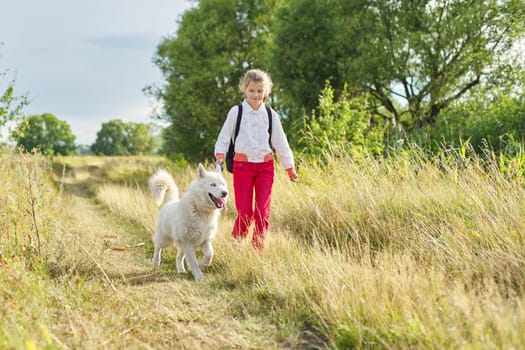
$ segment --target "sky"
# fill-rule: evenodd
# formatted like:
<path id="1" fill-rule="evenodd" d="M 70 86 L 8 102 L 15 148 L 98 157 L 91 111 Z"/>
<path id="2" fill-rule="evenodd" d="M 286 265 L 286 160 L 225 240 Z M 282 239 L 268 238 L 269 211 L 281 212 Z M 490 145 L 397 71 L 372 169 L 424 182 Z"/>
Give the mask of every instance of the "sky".
<path id="1" fill-rule="evenodd" d="M 146 86 L 163 82 L 159 68 L 152 63 L 156 48 L 162 39 L 176 33 L 178 21 L 186 10 L 193 6 L 189 0 L 96 0 L 82 1 L 60 0 L 19 0 L 15 1 L 2 1 L 0 8 L 0 71 L 7 74 L 0 81 L 0 92 L 5 91 L 6 82 L 14 80 L 15 96 L 26 95 L 31 103 L 22 110 L 25 115 L 50 113 L 69 124 L 78 144 L 90 145 L 95 142 L 97 133 L 104 122 L 118 118 L 125 122 L 155 122 L 152 117 L 157 101 L 142 91 Z"/>

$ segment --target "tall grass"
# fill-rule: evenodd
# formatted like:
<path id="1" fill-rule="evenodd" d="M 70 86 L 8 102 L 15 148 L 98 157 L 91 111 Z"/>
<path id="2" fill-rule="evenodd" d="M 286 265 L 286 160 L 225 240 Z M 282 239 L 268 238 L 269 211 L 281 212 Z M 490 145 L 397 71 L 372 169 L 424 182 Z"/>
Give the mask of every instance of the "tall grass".
<path id="1" fill-rule="evenodd" d="M 53 231 L 53 221 L 56 216 L 55 196 L 56 192 L 50 176 L 50 168 L 45 158 L 37 154 L 22 153 L 5 153 L 0 155 L 0 303 L 0 348 L 7 349 L 56 344 L 49 331 L 49 317 L 46 309 L 49 290 L 49 283 L 45 277 L 45 265 L 48 243 Z"/>
<path id="2" fill-rule="evenodd" d="M 308 276 L 315 276 L 314 291 L 308 298 L 327 332 L 331 333 L 335 344 L 342 347 L 443 347 L 513 348 L 525 344 L 523 296 L 525 285 L 525 193 L 522 179 L 501 172 L 496 162 L 483 160 L 474 155 L 457 158 L 443 154 L 439 162 L 428 159 L 416 151 L 393 158 L 356 162 L 349 158 L 333 160 L 325 167 L 307 165 L 301 174 L 304 186 L 283 186 L 278 189 L 274 198 L 274 225 L 288 230 L 305 245 L 327 247 L 333 252 L 324 258 L 314 259 Z"/>
<path id="3" fill-rule="evenodd" d="M 3 218 L 1 227 L 0 246 L 4 248 L 3 255 L 9 257 L 17 257 L 21 256 L 28 257 L 41 255 L 41 248 L 49 227 L 47 218 L 52 216 L 55 208 L 52 204 L 55 193 L 55 189 L 49 178 L 50 170 L 44 157 L 37 154 L 28 154 L 22 152 L 18 155 L 10 154 L 1 155 L 0 171 L 2 175 L 0 179 L 0 185 L 3 189 L 0 193 L 0 214 Z"/>
<path id="4" fill-rule="evenodd" d="M 125 176 L 116 181 L 109 179 L 117 177 L 112 174 L 100 187 L 96 194 L 97 199 L 104 203 L 113 212 L 135 223 L 140 226 L 147 232 L 151 231 L 154 227 L 156 217 L 158 209 L 152 199 L 147 186 L 148 177 L 152 175 L 159 167 L 170 168 L 162 164 L 154 168 L 150 167 L 149 172 L 145 173 L 146 176 L 136 178 L 135 174 Z M 171 173 L 182 195 L 189 183 L 196 177 L 197 171 L 188 167 Z M 132 184 L 122 186 L 122 182 Z M 136 182 L 133 184 L 132 178 Z"/>
<path id="5" fill-rule="evenodd" d="M 10 174 L 9 181 L 2 179 L 1 201 L 10 205 L 0 209 L 9 222 L 3 224 L 0 248 L 4 257 L 0 262 L 0 297 L 9 302 L 2 310 L 9 316 L 0 322 L 0 337 L 13 331 L 19 341 L 0 342 L 0 346 L 19 348 L 26 345 L 20 338 L 41 345 L 66 343 L 74 347 L 83 344 L 151 344 L 150 337 L 158 336 L 159 319 L 202 318 L 204 329 L 210 329 L 209 320 L 229 320 L 237 331 L 246 325 L 253 338 L 234 338 L 224 329 L 214 337 L 198 330 L 198 322 L 173 321 L 170 325 L 182 337 L 189 322 L 204 344 L 252 347 L 317 348 L 522 348 L 525 343 L 525 193 L 523 177 L 502 168 L 497 157 L 480 158 L 468 152 L 443 152 L 438 158 L 430 158 L 418 150 L 411 150 L 389 158 L 356 160 L 345 156 L 325 157 L 327 164 L 302 163 L 299 183 L 290 183 L 282 169 L 277 169 L 273 196 L 271 229 L 264 255 L 256 254 L 248 242 L 237 244 L 230 239 L 235 210 L 224 211 L 215 243 L 216 255 L 202 282 L 194 283 L 185 278 L 171 280 L 177 287 L 177 301 L 207 308 L 198 316 L 165 306 L 161 308 L 154 306 L 162 300 L 158 283 L 147 294 L 155 297 L 147 300 L 142 293 L 150 288 L 146 279 L 140 287 L 116 285 L 118 299 L 108 298 L 112 289 L 101 290 L 104 279 L 92 281 L 94 275 L 75 277 L 68 288 L 50 281 L 43 273 L 36 278 L 24 278 L 28 233 L 35 237 L 34 221 L 27 211 L 31 205 L 26 179 L 28 174 L 17 155 L 1 165 Z M 126 167 L 101 162 L 100 182 L 93 188 L 98 205 L 115 217 L 130 223 L 147 243 L 146 256 L 129 262 L 143 265 L 128 268 L 139 270 L 148 266 L 151 255 L 151 239 L 157 210 L 145 187 L 147 178 L 159 164 L 142 165 L 149 171 L 136 178 L 132 169 L 116 177 L 112 171 Z M 36 219 L 43 242 L 43 255 L 53 254 L 52 246 L 45 243 L 52 234 L 43 223 L 56 218 L 53 211 L 46 212 L 46 186 L 36 186 Z M 68 317 L 79 328 L 52 329 L 46 307 Z M 182 194 L 197 172 L 193 167 L 171 170 Z M 165 274 L 174 275 L 174 250 L 167 249 L 162 267 Z M 128 314 L 139 315 L 140 329 L 126 320 Z M 31 302 L 16 301 L 16 297 L 29 298 L 28 288 L 35 297 Z M 38 322 L 19 322 L 27 312 Z M 259 337 L 270 334 L 277 337 L 274 342 L 266 342 Z M 16 280 L 17 290 L 13 292 L 4 286 Z M 110 312 L 120 301 L 125 307 L 119 312 Z M 49 195 L 56 202 L 62 200 L 52 190 Z M 74 341 L 67 343 L 67 333 L 74 332 Z M 275 334 L 264 325 L 269 321 L 276 330 Z M 119 329 L 118 334 L 111 334 L 110 325 Z M 109 340 L 92 339 L 98 334 Z M 70 255 L 66 261 L 81 259 Z M 233 195 L 228 206 L 234 208 Z M 59 306 L 65 302 L 71 309 Z M 34 249 L 30 256 L 39 256 Z"/>
<path id="6" fill-rule="evenodd" d="M 416 150 L 392 158 L 355 161 L 349 158 L 329 159 L 328 165 L 302 164 L 299 183 L 291 184 L 278 168 L 272 207 L 272 226 L 267 249 L 263 258 L 254 253 L 247 244 L 235 247 L 228 239 L 234 213 L 222 215 L 221 230 L 216 241 L 217 254 L 212 268 L 222 277 L 216 281 L 219 288 L 233 289 L 238 299 L 230 305 L 234 313 L 260 314 L 273 319 L 285 341 L 296 346 L 327 346 L 339 348 L 459 348 L 517 348 L 525 344 L 525 311 L 524 307 L 525 267 L 525 194 L 523 179 L 503 174 L 496 163 L 466 154 L 452 156 L 445 153 L 435 161 Z M 128 192 L 122 203 L 131 203 Z M 112 193 L 125 193 L 113 188 Z"/>

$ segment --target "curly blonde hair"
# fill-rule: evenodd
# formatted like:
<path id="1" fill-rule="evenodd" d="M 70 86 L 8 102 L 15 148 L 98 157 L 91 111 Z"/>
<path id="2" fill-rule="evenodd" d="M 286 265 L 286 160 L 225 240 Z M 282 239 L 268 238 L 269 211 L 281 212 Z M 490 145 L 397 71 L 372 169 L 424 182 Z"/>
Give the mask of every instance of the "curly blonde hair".
<path id="1" fill-rule="evenodd" d="M 273 84 L 269 74 L 261 70 L 257 69 L 252 69 L 247 71 L 241 79 L 239 83 L 239 88 L 241 93 L 245 94 L 245 91 L 249 83 L 252 82 L 262 83 L 263 84 L 265 96 L 264 95 L 263 100 L 266 104 L 272 89 Z"/>

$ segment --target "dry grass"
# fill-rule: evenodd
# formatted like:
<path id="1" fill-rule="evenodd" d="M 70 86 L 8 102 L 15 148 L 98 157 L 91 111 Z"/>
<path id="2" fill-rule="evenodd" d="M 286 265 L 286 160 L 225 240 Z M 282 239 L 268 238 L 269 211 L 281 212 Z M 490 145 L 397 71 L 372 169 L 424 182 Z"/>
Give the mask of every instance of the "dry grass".
<path id="1" fill-rule="evenodd" d="M 454 347 L 515 348 L 525 344 L 522 326 L 524 322 L 523 293 L 525 285 L 525 219 L 525 194 L 522 180 L 508 180 L 494 168 L 474 159 L 462 168 L 443 169 L 430 163 L 405 163 L 403 159 L 370 161 L 359 165 L 349 160 L 328 165 L 329 172 L 311 167 L 303 177 L 307 187 L 283 187 L 275 201 L 274 216 L 280 227 L 287 227 L 306 244 L 332 247 L 330 254 L 317 252 L 303 281 L 310 280 L 315 289 L 308 297 L 323 327 L 339 347 Z"/>
<path id="2" fill-rule="evenodd" d="M 46 296 L 50 284 L 43 273 L 44 253 L 47 249 L 48 239 L 53 233 L 53 226 L 51 222 L 56 217 L 56 207 L 53 201 L 56 194 L 54 187 L 49 177 L 49 168 L 45 159 L 40 155 L 21 154 L 5 154 L 0 156 L 0 316 L 0 348 L 17 349 L 33 346 L 35 340 L 44 345 L 52 344 L 53 341 L 48 331 L 49 317 L 46 311 Z"/>
<path id="3" fill-rule="evenodd" d="M 278 168 L 272 207 L 272 228 L 264 256 L 257 255 L 248 244 L 235 245 L 229 238 L 235 210 L 224 212 L 215 245 L 216 256 L 202 283 L 193 282 L 190 275 L 177 275 L 174 266 L 174 250 L 168 250 L 159 272 L 149 270 L 152 230 L 157 211 L 145 189 L 145 179 L 161 164 L 173 172 L 182 193 L 194 176 L 194 169 L 172 169 L 160 160 L 126 159 L 123 166 L 115 159 L 101 161 L 98 157 L 79 165 L 79 160 L 62 159 L 68 169 L 62 180 L 64 191 L 54 202 L 64 203 L 59 214 L 49 213 L 56 231 L 44 230 L 46 238 L 44 266 L 48 272 L 28 270 L 11 256 L 3 258 L 0 297 L 9 301 L 8 315 L 0 324 L 0 334 L 16 335 L 0 345 L 9 349 L 28 345 L 75 348 L 315 348 L 522 348 L 525 343 L 525 312 L 523 295 L 525 284 L 525 194 L 522 179 L 504 177 L 496 168 L 475 158 L 457 165 L 444 162 L 436 165 L 422 157 L 411 155 L 398 158 L 356 162 L 342 158 L 324 167 L 308 164 L 300 169 L 301 182 L 291 184 Z M 0 249 L 14 251 L 13 241 L 2 240 Z M 12 226 L 3 226 L 2 236 L 15 237 Z M 0 197 L 12 206 L 11 197 L 0 190 Z M 15 211 L 3 213 L 13 221 Z M 7 284 L 15 282 L 15 288 L 8 291 Z M 9 183 L 12 189 L 22 185 Z"/>

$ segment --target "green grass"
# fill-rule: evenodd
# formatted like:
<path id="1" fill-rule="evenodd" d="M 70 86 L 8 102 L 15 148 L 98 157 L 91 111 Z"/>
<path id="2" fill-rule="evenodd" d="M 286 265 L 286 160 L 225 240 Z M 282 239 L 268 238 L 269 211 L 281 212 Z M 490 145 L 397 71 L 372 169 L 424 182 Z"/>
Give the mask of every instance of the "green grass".
<path id="1" fill-rule="evenodd" d="M 151 239 L 157 209 L 146 192 L 145 181 L 160 165 L 171 170 L 182 193 L 195 175 L 195 168 L 175 168 L 161 158 L 54 158 L 56 187 L 49 185 L 52 174 L 45 160 L 36 155 L 2 155 L 2 178 L 0 214 L 5 218 L 0 237 L 0 295 L 6 316 L 0 323 L 0 340 L 1 348 L 168 348 L 371 348 L 522 348 L 525 343 L 525 310 L 524 306 L 525 268 L 525 194 L 523 178 L 502 171 L 498 165 L 466 154 L 459 161 L 444 154 L 439 162 L 412 151 L 394 158 L 361 160 L 327 157 L 328 165 L 301 164 L 299 183 L 290 183 L 283 169 L 277 168 L 273 199 L 271 230 L 263 257 L 255 253 L 248 244 L 234 245 L 229 236 L 234 217 L 233 196 L 222 216 L 215 244 L 216 255 L 202 282 L 194 282 L 189 274 L 175 274 L 173 249 L 166 250 L 160 271 L 150 271 Z M 42 240 L 40 253 L 35 249 L 35 217 Z M 36 216 L 26 212 L 35 206 Z M 35 182 L 30 192 L 28 179 Z M 30 205 L 33 196 L 39 205 Z"/>

